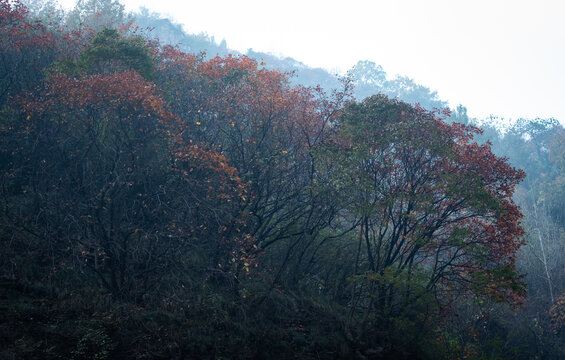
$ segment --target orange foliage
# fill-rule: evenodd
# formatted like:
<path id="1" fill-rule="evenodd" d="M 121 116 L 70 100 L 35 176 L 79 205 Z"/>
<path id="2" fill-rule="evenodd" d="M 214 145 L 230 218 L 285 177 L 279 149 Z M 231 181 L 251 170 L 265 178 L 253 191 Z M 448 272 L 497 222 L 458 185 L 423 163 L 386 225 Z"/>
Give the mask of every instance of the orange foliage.
<path id="1" fill-rule="evenodd" d="M 563 294 L 556 298 L 554 302 L 549 311 L 551 319 L 551 326 L 555 334 L 561 333 L 565 326 L 565 294 Z"/>

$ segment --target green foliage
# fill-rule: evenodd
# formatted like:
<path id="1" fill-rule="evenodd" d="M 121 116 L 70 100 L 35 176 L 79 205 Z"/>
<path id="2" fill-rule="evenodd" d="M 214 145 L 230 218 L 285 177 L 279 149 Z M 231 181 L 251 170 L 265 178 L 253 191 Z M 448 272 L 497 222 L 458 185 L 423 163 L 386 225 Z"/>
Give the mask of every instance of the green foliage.
<path id="1" fill-rule="evenodd" d="M 526 285 L 519 280 L 524 276 L 517 275 L 515 271 L 511 266 L 505 265 L 501 265 L 482 271 L 477 271 L 472 273 L 472 281 L 473 291 L 477 294 L 486 295 L 496 302 L 503 302 L 507 299 L 500 291 L 501 289 L 510 293 L 525 294 L 526 292 Z"/>
<path id="2" fill-rule="evenodd" d="M 135 70 L 147 80 L 153 80 L 155 71 L 155 57 L 152 49 L 145 38 L 138 36 L 124 37 L 115 29 L 104 28 L 98 32 L 81 53 L 77 61 L 65 60 L 55 65 L 53 70 L 62 72 L 70 76 L 77 76 L 83 74 L 90 74 L 97 73 L 106 74 L 123 71 Z"/>

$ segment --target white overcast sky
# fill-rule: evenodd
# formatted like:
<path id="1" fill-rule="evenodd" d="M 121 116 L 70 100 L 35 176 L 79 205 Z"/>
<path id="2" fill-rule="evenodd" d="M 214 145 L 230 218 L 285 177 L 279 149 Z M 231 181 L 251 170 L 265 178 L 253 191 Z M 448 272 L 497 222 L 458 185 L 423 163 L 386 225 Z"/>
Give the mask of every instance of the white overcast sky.
<path id="1" fill-rule="evenodd" d="M 196 1 L 166 0 L 121 0 L 128 10 L 135 10 L 142 6 L 165 15 L 184 25 L 186 31 L 190 33 L 206 32 L 218 41 L 225 39 L 229 48 L 244 52 L 249 48 L 291 57 L 313 67 L 320 67 L 345 72 L 359 60 L 370 60 L 381 65 L 390 76 L 397 74 L 408 76 L 435 91 L 452 106 L 465 105 L 471 116 L 482 118 L 492 114 L 508 118 L 527 117 L 555 117 L 565 124 L 565 0 L 372 0 L 325 1 L 311 0 L 260 1 L 256 0 L 200 0 Z M 67 7 L 75 0 L 63 0 Z"/>

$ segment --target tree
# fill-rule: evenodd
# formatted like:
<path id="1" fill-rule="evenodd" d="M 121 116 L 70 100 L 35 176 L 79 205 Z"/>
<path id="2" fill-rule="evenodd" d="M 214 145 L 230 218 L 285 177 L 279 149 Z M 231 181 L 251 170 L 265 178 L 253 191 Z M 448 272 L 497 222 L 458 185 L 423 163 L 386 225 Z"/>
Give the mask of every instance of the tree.
<path id="1" fill-rule="evenodd" d="M 126 13 L 124 6 L 117 0 L 78 0 L 73 10 L 70 11 L 67 16 L 67 24 L 71 29 L 87 28 L 95 32 L 99 31 L 105 28 L 117 28 L 126 25 L 132 21 L 132 16 Z"/>
<path id="2" fill-rule="evenodd" d="M 222 272 L 236 272 L 239 265 L 251 263 L 245 252 L 252 244 L 252 238 L 245 233 L 240 210 L 245 186 L 223 156 L 212 150 L 178 141 L 178 119 L 165 109 L 165 103 L 155 92 L 155 87 L 134 71 L 105 75 L 93 75 L 74 78 L 58 75 L 52 77 L 42 92 L 22 98 L 23 116 L 14 118 L 1 151 L 11 157 L 3 166 L 3 247 L 14 254 L 11 271 L 14 278 L 31 281 L 41 279 L 60 289 L 86 281 L 110 292 L 114 297 L 138 301 L 147 296 L 164 297 L 170 289 L 190 280 L 186 274 L 196 268 L 218 268 L 218 264 L 224 264 Z M 21 257 L 23 247 L 27 256 Z"/>
<path id="3" fill-rule="evenodd" d="M 366 314 L 360 318 L 376 326 L 378 322 L 399 314 L 404 314 L 431 294 L 441 306 L 467 295 L 487 296 L 498 301 L 519 301 L 524 295 L 524 287 L 515 269 L 516 254 L 522 243 L 521 213 L 512 200 L 513 189 L 525 174 L 509 166 L 505 160 L 492 154 L 489 144 L 479 145 L 471 141 L 479 129 L 456 123 L 448 125 L 436 114 L 380 95 L 371 97 L 360 103 L 349 103 L 334 120 L 335 138 L 320 152 L 325 161 L 339 164 L 336 180 L 346 200 L 343 224 L 355 224 L 358 233 L 350 303 L 352 316 L 358 313 Z"/>
<path id="4" fill-rule="evenodd" d="M 555 129 L 553 136 L 549 142 L 549 147 L 548 151 L 549 155 L 549 161 L 552 166 L 552 173 L 548 175 L 552 180 L 548 187 L 542 195 L 544 200 L 546 200 L 551 208 L 550 214 L 559 227 L 565 228 L 565 212 L 562 205 L 565 198 L 565 147 L 564 143 L 565 137 L 565 129 L 560 126 Z"/>
<path id="5" fill-rule="evenodd" d="M 30 14 L 35 18 L 39 19 L 48 26 L 52 26 L 56 28 L 63 24 L 64 20 L 65 13 L 62 7 L 54 0 L 22 0 L 22 2 L 27 8 Z"/>
<path id="6" fill-rule="evenodd" d="M 279 275 L 291 268 L 290 261 L 303 256 L 306 248 L 311 247 L 321 230 L 329 226 L 336 210 L 327 189 L 315 184 L 317 175 L 317 164 L 311 153 L 313 148 L 324 141 L 329 133 L 328 121 L 343 100 L 345 94 L 337 93 L 333 101 L 319 89 L 309 89 L 301 87 L 291 87 L 285 74 L 263 68 L 255 61 L 246 57 L 217 57 L 207 61 L 198 56 L 183 53 L 173 48 L 165 48 L 157 82 L 166 90 L 166 96 L 170 101 L 172 111 L 179 116 L 187 130 L 182 134 L 185 142 L 210 144 L 220 151 L 238 171 L 243 181 L 249 184 L 248 205 L 246 210 L 251 216 L 248 226 L 249 232 L 256 238 L 259 248 L 277 247 L 271 260 L 275 262 Z M 291 270 L 294 275 L 300 272 Z"/>
<path id="7" fill-rule="evenodd" d="M 369 96 L 379 93 L 383 93 L 387 79 L 387 74 L 380 65 L 377 65 L 373 62 L 365 60 L 366 61 L 358 61 L 356 65 L 347 73 L 352 79 L 355 86 L 354 90 L 355 96 L 359 101 Z"/>
<path id="8" fill-rule="evenodd" d="M 76 48 L 74 35 L 66 34 L 59 28 L 48 28 L 40 21 L 30 17 L 28 9 L 19 1 L 0 0 L 0 105 L 4 105 L 7 99 L 11 96 L 16 95 L 23 90 L 30 90 L 37 85 L 43 79 L 43 71 L 61 56 L 72 54 Z M 75 34 L 78 38 L 81 34 Z"/>
<path id="9" fill-rule="evenodd" d="M 418 84 L 411 78 L 404 76 L 398 76 L 388 82 L 386 89 L 384 92 L 387 96 L 395 97 L 413 105 L 417 104 L 428 110 L 441 109 L 446 107 L 446 103 L 440 99 L 436 91 L 431 91 L 428 87 Z"/>
<path id="10" fill-rule="evenodd" d="M 65 60 L 57 64 L 56 69 L 72 76 L 83 74 L 111 74 L 113 73 L 134 70 L 148 80 L 152 80 L 154 75 L 155 67 L 155 54 L 157 51 L 152 43 L 140 36 L 131 36 L 127 37 L 123 36 L 115 29 L 104 28 L 96 34 L 88 44 L 82 50 L 77 60 L 71 59 Z"/>

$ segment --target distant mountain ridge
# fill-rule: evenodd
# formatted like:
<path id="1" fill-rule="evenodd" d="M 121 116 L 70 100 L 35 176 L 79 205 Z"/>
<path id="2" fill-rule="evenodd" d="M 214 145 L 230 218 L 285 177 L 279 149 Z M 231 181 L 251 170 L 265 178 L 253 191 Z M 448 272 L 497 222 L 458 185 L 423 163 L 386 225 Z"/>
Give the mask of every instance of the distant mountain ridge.
<path id="1" fill-rule="evenodd" d="M 382 67 L 371 61 L 364 60 L 357 63 L 347 74 L 352 78 L 354 86 L 354 96 L 357 100 L 361 100 L 371 95 L 382 93 L 392 98 L 396 98 L 411 104 L 418 104 L 427 109 L 444 108 L 448 106 L 447 102 L 440 99 L 437 93 L 405 76 L 399 76 L 389 79 Z M 142 28 L 150 29 L 150 36 L 156 37 L 162 42 L 177 46 L 183 51 L 193 53 L 206 52 L 208 57 L 231 54 L 242 55 L 237 51 L 229 49 L 224 39 L 218 44 L 214 37 L 204 33 L 196 34 L 189 34 L 185 32 L 181 24 L 176 24 L 158 14 L 144 8 L 134 15 L 137 25 Z M 312 68 L 299 61 L 289 57 L 282 57 L 249 49 L 245 55 L 258 61 L 265 62 L 267 68 L 280 70 L 294 74 L 291 78 L 292 83 L 309 87 L 318 85 L 327 91 L 341 87 L 340 76 L 321 68 Z"/>

